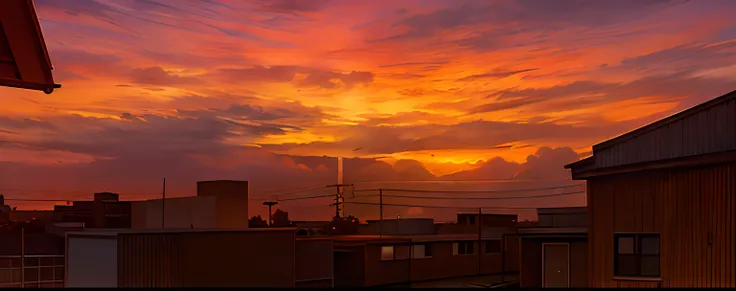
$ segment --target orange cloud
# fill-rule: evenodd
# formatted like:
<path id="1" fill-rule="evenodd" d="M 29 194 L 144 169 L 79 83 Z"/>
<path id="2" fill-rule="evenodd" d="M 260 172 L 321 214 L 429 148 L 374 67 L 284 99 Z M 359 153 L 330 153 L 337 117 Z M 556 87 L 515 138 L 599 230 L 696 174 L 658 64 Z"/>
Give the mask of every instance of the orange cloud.
<path id="1" fill-rule="evenodd" d="M 354 169 L 365 179 L 427 178 L 473 172 L 492 177 L 539 176 L 520 167 L 545 146 L 575 149 L 562 156 L 589 151 L 592 144 L 734 89 L 734 80 L 729 75 L 736 63 L 736 32 L 733 18 L 734 2 L 724 1 L 704 6 L 692 1 L 594 1 L 582 4 L 568 0 L 544 4 L 527 1 L 283 1 L 189 0 L 183 1 L 35 0 L 57 78 L 65 86 L 50 96 L 9 88 L 0 88 L 0 164 L 13 175 L 0 175 L 2 184 L 27 174 L 48 177 L 51 186 L 90 190 L 114 184 L 132 193 L 152 192 L 162 176 L 181 176 L 182 183 L 171 188 L 186 193 L 191 179 L 225 178 L 253 180 L 254 185 L 274 183 L 272 177 L 281 177 L 295 184 L 334 183 L 334 164 L 324 156 L 362 157 L 366 164 Z M 562 161 L 550 158 L 549 170 Z M 291 163 L 273 156 L 288 155 Z"/>

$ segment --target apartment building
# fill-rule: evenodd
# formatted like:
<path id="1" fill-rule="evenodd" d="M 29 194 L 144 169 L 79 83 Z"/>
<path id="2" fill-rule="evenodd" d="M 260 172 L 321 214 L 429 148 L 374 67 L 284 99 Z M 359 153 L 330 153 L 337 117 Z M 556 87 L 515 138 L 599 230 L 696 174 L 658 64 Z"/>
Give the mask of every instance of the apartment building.
<path id="1" fill-rule="evenodd" d="M 247 181 L 218 180 L 216 181 L 203 181 L 197 182 L 197 195 L 188 197 L 178 197 L 162 199 L 154 199 L 142 201 L 134 201 L 131 205 L 132 218 L 131 227 L 137 229 L 184 228 L 196 228 L 209 229 L 216 228 L 239 229 L 248 228 L 248 221 L 249 185 Z"/>
<path id="2" fill-rule="evenodd" d="M 518 242 L 515 237 L 507 237 L 500 233 L 494 237 L 480 237 L 470 234 L 448 235 L 359 235 L 334 237 L 335 253 L 335 287 L 408 286 L 421 282 L 471 276 L 478 276 L 507 273 L 515 275 L 518 270 Z"/>

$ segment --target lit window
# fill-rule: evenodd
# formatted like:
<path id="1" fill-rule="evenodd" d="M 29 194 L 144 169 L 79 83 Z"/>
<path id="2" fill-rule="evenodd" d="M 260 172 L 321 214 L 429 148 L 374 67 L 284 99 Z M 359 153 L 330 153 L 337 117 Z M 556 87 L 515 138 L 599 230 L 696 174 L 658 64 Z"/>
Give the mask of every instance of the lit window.
<path id="1" fill-rule="evenodd" d="M 431 257 L 430 246 L 425 244 L 420 244 L 416 245 L 412 245 L 412 258 L 429 258 Z"/>
<path id="2" fill-rule="evenodd" d="M 660 272 L 660 265 L 659 234 L 616 234 L 615 239 L 615 276 L 622 276 L 658 277 Z"/>
<path id="3" fill-rule="evenodd" d="M 381 249 L 381 260 L 393 260 L 394 258 L 394 247 L 392 246 L 382 246 Z"/>

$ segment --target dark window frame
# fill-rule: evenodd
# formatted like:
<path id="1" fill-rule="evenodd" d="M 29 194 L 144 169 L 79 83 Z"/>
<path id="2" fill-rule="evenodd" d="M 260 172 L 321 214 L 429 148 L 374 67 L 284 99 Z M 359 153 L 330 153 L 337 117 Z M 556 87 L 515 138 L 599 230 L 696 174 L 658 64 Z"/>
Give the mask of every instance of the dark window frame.
<path id="1" fill-rule="evenodd" d="M 472 255 L 476 254 L 476 245 L 474 241 L 473 242 L 469 241 L 458 241 L 454 243 L 456 243 L 458 247 L 457 248 L 457 255 Z"/>
<path id="2" fill-rule="evenodd" d="M 485 254 L 489 255 L 492 254 L 501 254 L 503 251 L 504 250 L 503 245 L 503 240 L 501 239 L 490 239 L 485 241 L 485 251 L 484 249 Z M 498 242 L 498 247 L 497 252 L 493 251 L 491 251 L 490 246 L 491 242 Z"/>
<path id="3" fill-rule="evenodd" d="M 661 237 L 659 233 L 616 233 L 614 236 L 614 276 L 619 277 L 631 277 L 654 278 L 661 278 Z M 635 269 L 629 274 L 623 274 L 619 273 L 619 256 L 633 256 L 635 259 Z M 652 274 L 646 275 L 642 274 L 642 258 L 645 257 L 656 258 L 659 260 L 656 274 Z M 642 254 L 642 238 L 656 238 L 657 242 L 657 254 Z M 634 254 L 619 254 L 619 238 L 633 238 L 633 246 Z"/>

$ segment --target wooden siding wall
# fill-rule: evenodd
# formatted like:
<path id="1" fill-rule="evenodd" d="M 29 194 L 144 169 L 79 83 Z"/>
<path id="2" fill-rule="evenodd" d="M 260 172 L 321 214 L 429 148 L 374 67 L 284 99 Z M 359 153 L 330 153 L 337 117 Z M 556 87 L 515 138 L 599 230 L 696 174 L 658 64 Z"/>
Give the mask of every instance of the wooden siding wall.
<path id="1" fill-rule="evenodd" d="M 614 232 L 651 232 L 660 233 L 660 245 L 661 287 L 736 287 L 736 199 L 736 163 L 677 170 L 643 172 L 595 178 L 588 181 L 588 195 L 590 227 L 589 240 L 590 245 L 589 272 L 591 287 L 657 287 L 659 282 L 628 281 L 614 280 Z M 709 232 L 712 237 L 712 244 L 708 244 Z"/>
<path id="2" fill-rule="evenodd" d="M 652 130 L 641 134 L 630 139 L 613 144 L 612 146 L 598 149 L 594 147 L 595 167 L 600 168 L 609 167 L 674 158 L 732 150 L 736 150 L 736 100 L 732 99 L 728 101 Z"/>

